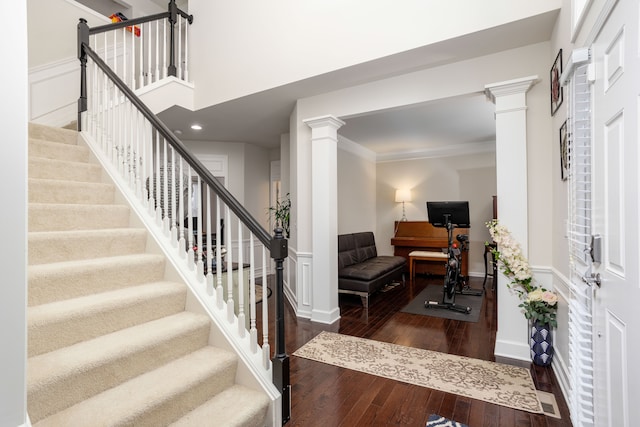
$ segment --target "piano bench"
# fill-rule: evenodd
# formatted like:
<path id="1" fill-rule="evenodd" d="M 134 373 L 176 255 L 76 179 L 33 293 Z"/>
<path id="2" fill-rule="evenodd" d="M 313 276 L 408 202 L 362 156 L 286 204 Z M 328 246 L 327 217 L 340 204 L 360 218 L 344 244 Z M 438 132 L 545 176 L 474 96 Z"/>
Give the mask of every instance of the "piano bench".
<path id="1" fill-rule="evenodd" d="M 409 253 L 409 273 L 411 282 L 413 282 L 415 278 L 415 263 L 423 261 L 424 262 L 441 262 L 446 264 L 446 260 L 448 259 L 448 255 L 444 252 L 426 251 L 413 251 Z"/>

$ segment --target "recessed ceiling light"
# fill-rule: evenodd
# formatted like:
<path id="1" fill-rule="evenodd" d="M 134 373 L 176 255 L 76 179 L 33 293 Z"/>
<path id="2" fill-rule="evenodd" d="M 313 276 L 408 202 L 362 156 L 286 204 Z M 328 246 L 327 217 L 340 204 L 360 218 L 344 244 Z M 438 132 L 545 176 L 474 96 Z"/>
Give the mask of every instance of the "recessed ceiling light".
<path id="1" fill-rule="evenodd" d="M 193 124 L 192 126 L 191 124 L 191 129 L 194 130 L 202 130 L 202 126 L 198 124 Z"/>
<path id="2" fill-rule="evenodd" d="M 175 135 L 182 135 L 182 131 L 179 129 L 177 129 L 173 131 Z"/>

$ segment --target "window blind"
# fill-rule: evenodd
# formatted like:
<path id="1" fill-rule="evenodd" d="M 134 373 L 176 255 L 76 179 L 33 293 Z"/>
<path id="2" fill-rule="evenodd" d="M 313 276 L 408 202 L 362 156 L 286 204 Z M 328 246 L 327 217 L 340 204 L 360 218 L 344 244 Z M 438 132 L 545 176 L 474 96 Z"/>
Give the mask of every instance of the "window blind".
<path id="1" fill-rule="evenodd" d="M 571 61 L 569 68 L 568 83 L 569 112 L 567 121 L 569 176 L 569 228 L 568 233 L 570 257 L 569 346 L 569 367 L 571 388 L 570 405 L 573 425 L 594 426 L 593 353 L 593 343 L 592 288 L 581 279 L 589 274 L 592 266 L 590 255 L 592 228 L 592 170 L 591 87 L 588 76 L 588 51 L 581 50 L 572 54 L 572 59 L 580 58 L 576 62 Z"/>

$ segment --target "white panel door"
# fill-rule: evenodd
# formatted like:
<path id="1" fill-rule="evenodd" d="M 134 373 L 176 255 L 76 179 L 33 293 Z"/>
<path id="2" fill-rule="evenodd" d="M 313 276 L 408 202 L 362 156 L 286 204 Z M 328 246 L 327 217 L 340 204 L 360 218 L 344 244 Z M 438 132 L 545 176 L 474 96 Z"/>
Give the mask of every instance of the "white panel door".
<path id="1" fill-rule="evenodd" d="M 594 104 L 593 146 L 594 196 L 594 232 L 603 236 L 602 261 L 593 265 L 596 272 L 601 274 L 601 288 L 595 288 L 594 308 L 594 367 L 596 426 L 637 426 L 640 419 L 640 364 L 637 358 L 640 353 L 640 312 L 639 253 L 638 246 L 640 241 L 638 201 L 639 197 L 639 172 L 638 129 L 640 95 L 639 38 L 638 30 L 640 15 L 638 0 L 618 0 L 592 46 L 595 80 L 593 88 Z"/>

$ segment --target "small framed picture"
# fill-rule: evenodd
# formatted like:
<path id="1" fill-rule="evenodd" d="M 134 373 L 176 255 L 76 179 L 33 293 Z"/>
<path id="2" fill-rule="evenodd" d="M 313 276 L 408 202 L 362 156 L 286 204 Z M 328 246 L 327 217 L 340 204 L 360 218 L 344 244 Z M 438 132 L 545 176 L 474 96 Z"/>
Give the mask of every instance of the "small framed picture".
<path id="1" fill-rule="evenodd" d="M 561 178 L 564 182 L 569 178 L 570 157 L 569 135 L 567 131 L 567 121 L 565 121 L 561 127 L 559 132 L 560 140 L 560 156 Z"/>
<path id="2" fill-rule="evenodd" d="M 560 84 L 560 79 L 562 72 L 562 49 L 560 49 L 553 64 L 553 66 L 550 71 L 550 90 L 551 112 L 552 117 L 561 105 L 563 101 L 563 89 Z"/>

